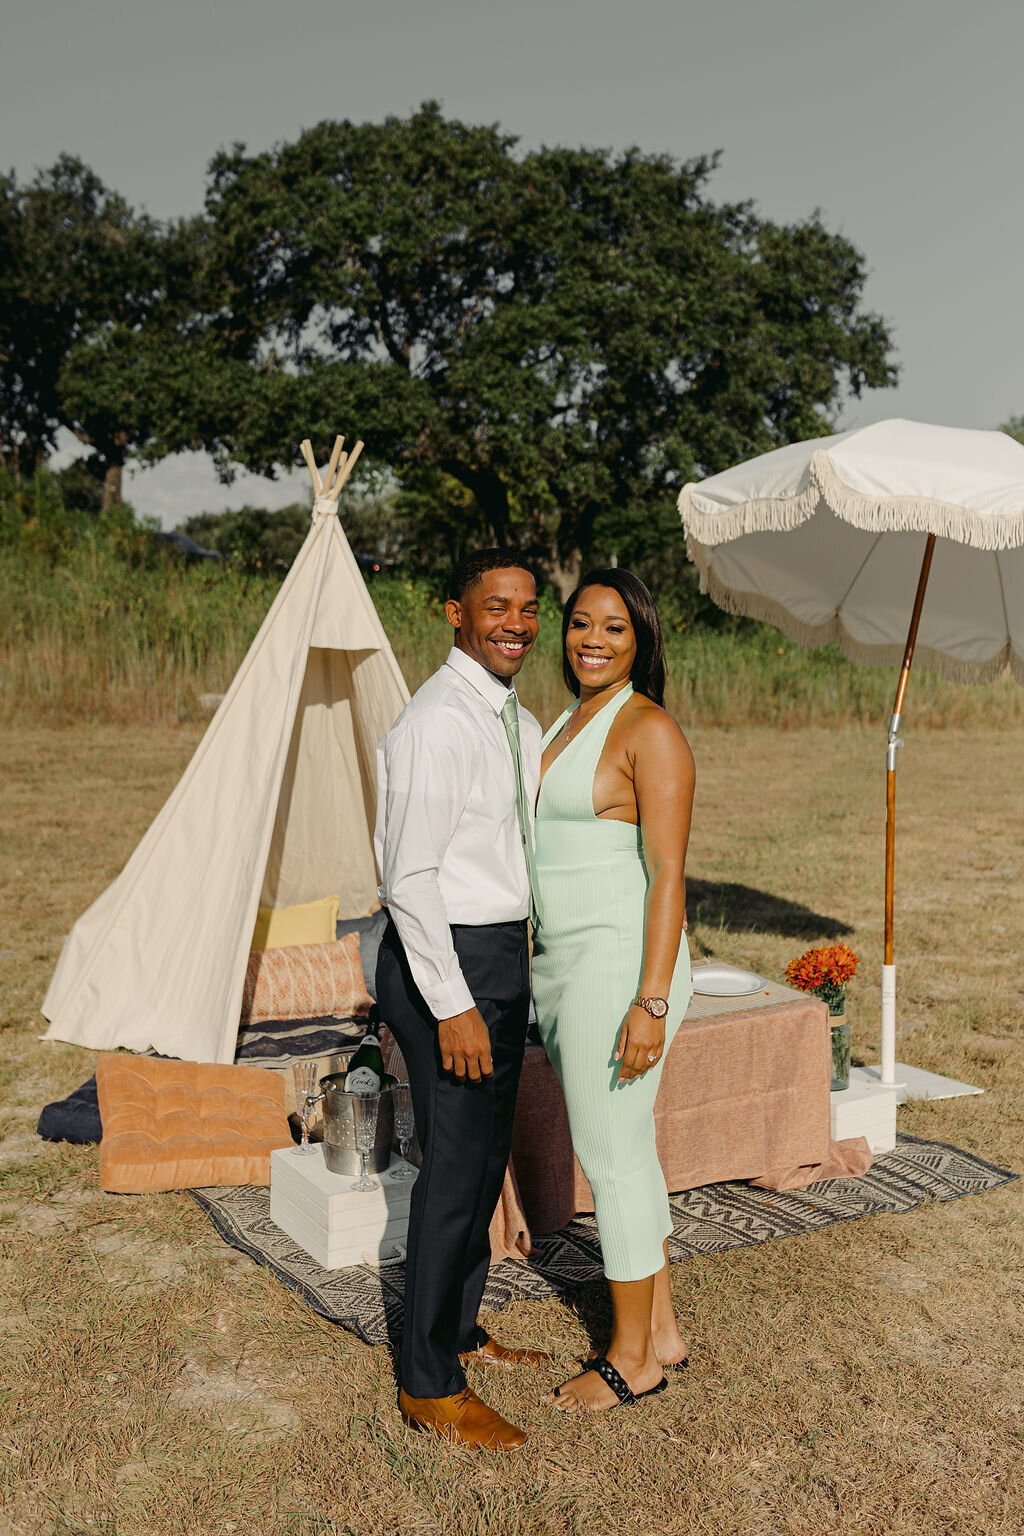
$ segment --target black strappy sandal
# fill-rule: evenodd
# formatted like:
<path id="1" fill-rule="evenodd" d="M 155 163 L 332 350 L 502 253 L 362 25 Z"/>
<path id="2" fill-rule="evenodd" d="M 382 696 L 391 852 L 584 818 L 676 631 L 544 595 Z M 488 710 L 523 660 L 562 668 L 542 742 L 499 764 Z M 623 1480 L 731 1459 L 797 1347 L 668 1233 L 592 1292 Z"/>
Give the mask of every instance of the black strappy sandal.
<path id="1" fill-rule="evenodd" d="M 662 1362 L 663 1372 L 677 1371 L 688 1369 L 690 1365 L 690 1360 L 688 1355 L 680 1361 L 674 1362 Z M 595 1355 L 576 1357 L 584 1370 L 594 1368 L 594 1362 L 601 1356 Z"/>
<path id="2" fill-rule="evenodd" d="M 626 1406 L 635 1404 L 642 1399 L 664 1392 L 668 1385 L 668 1378 L 663 1375 L 661 1381 L 651 1388 L 639 1393 L 634 1393 L 621 1375 L 606 1357 L 602 1355 L 587 1363 L 586 1369 L 595 1371 L 610 1388 L 618 1399 L 619 1405 Z M 560 1396 L 560 1388 L 556 1386 L 553 1396 Z"/>

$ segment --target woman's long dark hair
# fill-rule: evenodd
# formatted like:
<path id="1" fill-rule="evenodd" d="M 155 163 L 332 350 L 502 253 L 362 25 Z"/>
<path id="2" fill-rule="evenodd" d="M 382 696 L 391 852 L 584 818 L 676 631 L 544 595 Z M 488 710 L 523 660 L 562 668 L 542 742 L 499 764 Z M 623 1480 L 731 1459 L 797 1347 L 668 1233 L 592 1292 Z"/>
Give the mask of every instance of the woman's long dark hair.
<path id="1" fill-rule="evenodd" d="M 580 684 L 568 660 L 565 643 L 574 608 L 582 591 L 590 586 L 611 588 L 624 602 L 633 627 L 637 649 L 630 676 L 630 680 L 635 691 L 646 696 L 659 706 L 663 706 L 666 671 L 663 638 L 654 599 L 644 583 L 629 571 L 617 568 L 603 568 L 591 571 L 584 577 L 565 603 L 562 620 L 563 676 L 567 687 L 574 696 L 579 697 Z"/>

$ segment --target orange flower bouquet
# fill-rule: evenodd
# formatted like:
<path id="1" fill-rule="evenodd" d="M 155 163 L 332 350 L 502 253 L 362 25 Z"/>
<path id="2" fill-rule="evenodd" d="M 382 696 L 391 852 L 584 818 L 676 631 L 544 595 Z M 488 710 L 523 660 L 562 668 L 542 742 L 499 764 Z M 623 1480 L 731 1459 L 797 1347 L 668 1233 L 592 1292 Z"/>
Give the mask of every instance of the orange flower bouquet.
<path id="1" fill-rule="evenodd" d="M 846 984 L 857 972 L 858 958 L 847 944 L 838 944 L 810 949 L 787 965 L 784 978 L 790 985 L 819 997 L 828 1004 L 831 1016 L 843 1014 Z"/>

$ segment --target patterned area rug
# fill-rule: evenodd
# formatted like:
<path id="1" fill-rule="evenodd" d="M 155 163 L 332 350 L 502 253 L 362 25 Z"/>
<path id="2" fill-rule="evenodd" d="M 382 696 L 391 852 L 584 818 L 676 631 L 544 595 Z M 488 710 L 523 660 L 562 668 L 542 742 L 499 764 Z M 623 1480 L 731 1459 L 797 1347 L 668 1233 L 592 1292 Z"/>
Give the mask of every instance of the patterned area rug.
<path id="1" fill-rule="evenodd" d="M 795 1192 L 770 1192 L 739 1182 L 708 1185 L 669 1198 L 674 1227 L 669 1243 L 670 1261 L 793 1236 L 874 1214 L 907 1212 L 930 1200 L 946 1201 L 997 1188 L 1019 1176 L 954 1147 L 901 1134 L 894 1152 L 879 1156 L 864 1177 L 823 1182 Z M 225 1240 L 271 1270 L 321 1315 L 358 1335 L 367 1345 L 395 1342 L 401 1333 L 404 1275 L 402 1263 L 324 1270 L 270 1220 L 268 1188 L 248 1186 L 190 1190 Z M 529 1261 L 506 1260 L 491 1269 L 483 1300 L 484 1309 L 499 1310 L 513 1301 L 569 1293 L 603 1276 L 600 1248 L 593 1216 L 578 1217 L 557 1234 L 536 1238 Z"/>

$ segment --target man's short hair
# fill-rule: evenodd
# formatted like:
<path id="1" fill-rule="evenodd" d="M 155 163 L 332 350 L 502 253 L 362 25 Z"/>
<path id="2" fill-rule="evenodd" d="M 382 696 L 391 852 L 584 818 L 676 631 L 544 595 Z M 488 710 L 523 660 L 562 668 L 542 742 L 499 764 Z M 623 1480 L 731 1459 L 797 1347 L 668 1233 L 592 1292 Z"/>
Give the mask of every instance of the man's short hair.
<path id="1" fill-rule="evenodd" d="M 537 581 L 536 573 L 530 561 L 518 551 L 498 548 L 490 548 L 467 553 L 457 562 L 452 572 L 449 587 L 449 600 L 462 601 L 466 593 L 479 583 L 483 576 L 491 571 L 517 568 L 525 571 Z"/>

